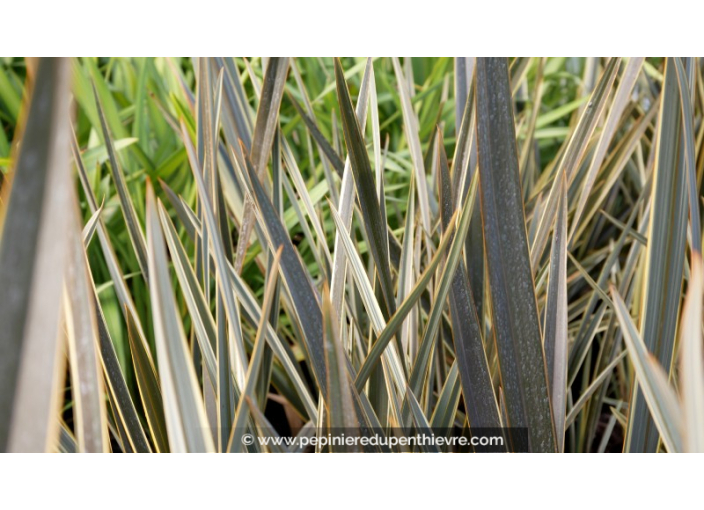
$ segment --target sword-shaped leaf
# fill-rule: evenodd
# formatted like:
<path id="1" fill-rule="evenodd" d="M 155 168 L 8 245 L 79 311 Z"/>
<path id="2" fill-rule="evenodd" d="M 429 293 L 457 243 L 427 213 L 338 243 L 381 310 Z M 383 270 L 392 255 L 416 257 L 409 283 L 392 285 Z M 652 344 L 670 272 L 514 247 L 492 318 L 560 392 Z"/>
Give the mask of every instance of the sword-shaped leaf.
<path id="1" fill-rule="evenodd" d="M 283 247 L 280 247 L 276 252 L 267 281 L 261 315 L 258 326 L 252 354 L 242 391 L 242 397 L 238 403 L 227 449 L 231 452 L 240 452 L 243 445 L 242 439 L 249 416 L 249 407 L 244 399 L 254 399 L 256 386 L 258 380 L 266 345 L 266 326 L 269 320 L 269 315 L 276 287 L 279 266 Z"/>
<path id="2" fill-rule="evenodd" d="M 614 302 L 615 310 L 631 360 L 635 368 L 640 390 L 650 411 L 655 424 L 668 451 L 674 453 L 682 451 L 683 442 L 681 437 L 682 425 L 681 409 L 675 391 L 670 387 L 667 374 L 654 356 L 648 352 L 647 348 L 631 319 L 628 309 L 613 284 L 611 290 Z"/>
<path id="3" fill-rule="evenodd" d="M 395 313 L 395 301 L 390 267 L 388 235 L 386 225 L 382 218 L 381 210 L 365 142 L 352 103 L 339 59 L 335 59 L 335 69 L 337 84 L 337 89 L 343 127 L 347 147 L 363 217 L 371 252 L 378 272 L 387 312 L 387 318 Z"/>
<path id="4" fill-rule="evenodd" d="M 566 177 L 562 175 L 556 223 L 553 237 L 550 261 L 550 268 L 545 320 L 545 328 L 543 344 L 545 353 L 554 419 L 558 452 L 564 452 L 564 439 L 566 404 L 567 391 L 568 343 L 567 256 L 566 252 L 567 220 L 567 194 Z"/>
<path id="5" fill-rule="evenodd" d="M 488 363 L 483 343 L 482 330 L 477 314 L 464 263 L 460 256 L 454 275 L 449 275 L 452 279 L 449 295 L 455 353 L 462 387 L 462 392 L 470 426 L 481 428 L 500 428 L 500 417 L 490 375 Z M 443 230 L 447 230 L 455 208 L 448 163 L 441 132 L 438 129 L 438 159 L 441 218 Z"/>
<path id="6" fill-rule="evenodd" d="M 656 158 L 648 239 L 645 263 L 643 313 L 641 318 L 640 331 L 647 350 L 654 354 L 662 367 L 669 372 L 673 357 L 681 294 L 686 242 L 688 206 L 687 187 L 687 169 L 683 139 L 682 113 L 675 61 L 668 58 L 666 62 L 663 95 L 659 122 L 658 137 L 655 143 Z M 656 452 L 659 432 L 650 416 L 641 391 L 635 388 L 632 395 L 626 444 L 626 450 L 630 452 Z"/>
<path id="7" fill-rule="evenodd" d="M 119 162 L 111 134 L 106 121 L 101 102 L 97 91 L 94 85 L 93 89 L 103 135 L 109 156 L 111 173 L 128 230 L 129 235 L 139 264 L 145 278 L 148 282 L 148 269 L 146 249 L 144 236 L 138 221 L 136 212 L 130 195 L 122 168 Z"/>
<path id="8" fill-rule="evenodd" d="M 81 237 L 78 230 L 80 226 L 77 205 L 70 207 L 70 221 L 66 234 L 69 245 L 69 258 L 65 275 L 64 306 L 72 389 L 72 394 L 74 401 L 74 426 L 79 452 L 107 453 L 109 445 L 106 409 L 105 406 L 103 376 L 99 359 L 99 346 L 96 313 L 89 283 L 91 277 Z"/>
<path id="9" fill-rule="evenodd" d="M 493 326 L 499 360 L 501 383 L 505 396 L 509 427 L 528 427 L 528 445 L 521 445 L 532 451 L 554 452 L 556 447 L 535 293 L 528 247 L 518 165 L 515 131 L 507 62 L 500 58 L 479 58 L 477 62 L 477 125 L 482 215 L 490 291 Z M 520 445 L 513 444 L 515 449 L 521 450 Z"/>
<path id="10" fill-rule="evenodd" d="M 354 405 L 352 390 L 352 381 L 347 367 L 345 351 L 338 335 L 339 327 L 337 317 L 330 300 L 329 290 L 325 287 L 323 291 L 323 311 L 326 366 L 328 373 L 328 392 L 326 396 L 328 426 L 334 431 L 344 430 L 346 435 L 350 435 L 358 426 Z M 352 452 L 359 451 L 359 445 L 333 445 L 333 452 Z"/>
<path id="11" fill-rule="evenodd" d="M 68 256 L 66 230 L 69 226 L 69 209 L 74 206 L 69 169 L 69 125 L 70 65 L 65 59 L 46 59 L 39 62 L 19 155 L 13 174 L 4 185 L 12 185 L 4 216 L 0 246 L 0 376 L 0 451 L 43 452 L 53 448 L 59 437 L 58 416 L 64 358 L 61 354 L 59 322 L 64 271 Z"/>
<path id="12" fill-rule="evenodd" d="M 177 309 L 168 268 L 166 246 L 158 217 L 156 201 L 151 184 L 147 184 L 147 228 L 149 268 L 153 276 L 150 280 L 150 293 L 154 323 L 154 329 L 159 365 L 159 374 L 163 395 L 167 430 L 171 452 L 214 452 L 213 440 L 205 413 L 204 405 L 181 321 Z"/>

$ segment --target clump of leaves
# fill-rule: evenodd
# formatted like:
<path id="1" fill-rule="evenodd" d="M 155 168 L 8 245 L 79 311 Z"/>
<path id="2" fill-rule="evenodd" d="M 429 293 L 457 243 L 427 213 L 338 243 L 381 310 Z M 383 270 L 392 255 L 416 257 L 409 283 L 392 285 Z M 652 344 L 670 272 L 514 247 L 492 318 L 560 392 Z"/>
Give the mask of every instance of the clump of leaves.
<path id="1" fill-rule="evenodd" d="M 7 451 L 237 452 L 291 451 L 287 444 L 244 444 L 243 436 L 307 436 L 335 429 L 392 434 L 422 430 L 505 429 L 506 451 L 700 451 L 704 450 L 704 365 L 702 342 L 701 186 L 704 95 L 701 60 L 690 58 L 461 58 L 385 59 L 5 59 L 0 62 L 0 165 L 3 169 L 0 220 L 0 446 Z"/>

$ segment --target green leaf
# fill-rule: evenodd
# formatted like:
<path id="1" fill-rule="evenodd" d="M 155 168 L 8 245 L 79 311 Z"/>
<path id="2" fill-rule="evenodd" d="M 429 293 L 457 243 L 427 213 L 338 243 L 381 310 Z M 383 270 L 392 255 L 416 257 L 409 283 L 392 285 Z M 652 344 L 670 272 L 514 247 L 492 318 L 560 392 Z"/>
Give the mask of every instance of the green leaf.
<path id="1" fill-rule="evenodd" d="M 182 137 L 186 146 L 192 171 L 197 185 L 201 208 L 205 221 L 205 226 L 208 232 L 209 246 L 215 262 L 217 289 L 224 300 L 227 322 L 234 339 L 234 365 L 235 379 L 241 388 L 247 367 L 246 357 L 242 335 L 239 314 L 234 294 L 231 287 L 228 283 L 228 269 L 227 256 L 225 252 L 224 241 L 220 235 L 220 230 L 216 220 L 213 205 L 209 199 L 208 194 L 199 164 L 190 137 L 187 132 L 184 124 L 181 124 Z M 222 354 L 218 350 L 218 355 Z"/>
<path id="2" fill-rule="evenodd" d="M 258 326 L 252 354 L 242 391 L 242 397 L 238 403 L 227 448 L 228 452 L 240 452 L 243 445 L 242 439 L 249 414 L 249 407 L 244 399 L 253 399 L 257 382 L 259 378 L 266 343 L 265 332 L 276 287 L 279 266 L 283 247 L 280 247 L 276 252 L 266 286 L 260 319 Z"/>
<path id="3" fill-rule="evenodd" d="M 162 392 L 159 383 L 159 376 L 153 364 L 150 352 L 144 342 L 139 341 L 139 334 L 136 325 L 131 316 L 127 314 L 127 324 L 128 338 L 135 376 L 146 419 L 157 452 L 169 452 L 169 444 L 165 414 Z"/>
<path id="4" fill-rule="evenodd" d="M 465 407 L 470 425 L 479 428 L 496 428 L 501 427 L 499 413 L 481 333 L 482 329 L 479 322 L 464 263 L 460 256 L 454 274 L 448 273 L 452 280 L 449 295 L 455 353 L 460 376 Z M 438 159 L 441 218 L 443 230 L 447 230 L 455 207 L 448 163 L 441 132 L 438 130 L 439 141 L 438 146 Z"/>
<path id="5" fill-rule="evenodd" d="M 108 147 L 104 144 L 89 148 L 83 152 L 82 157 L 85 167 L 93 169 L 98 165 L 101 165 L 109 159 Z M 122 139 L 118 139 L 113 141 L 113 147 L 116 152 L 119 152 L 137 142 L 137 138 L 126 138 Z"/>
<path id="6" fill-rule="evenodd" d="M 197 341 L 204 359 L 209 380 L 213 388 L 217 388 L 217 362 L 213 350 L 216 340 L 216 326 L 209 307 L 198 284 L 197 278 L 188 258 L 185 250 L 169 217 L 163 205 L 159 203 L 159 215 L 173 264 L 193 323 Z"/>
<path id="7" fill-rule="evenodd" d="M 141 342 L 142 348 L 147 354 L 149 364 L 153 367 L 154 365 L 144 331 L 134 302 L 125 281 L 125 277 L 121 269 L 102 217 L 99 216 L 96 228 L 101 247 L 115 291 L 126 321 L 134 324 L 138 342 Z M 97 202 L 89 182 L 87 173 L 83 164 L 75 134 L 73 132 L 71 147 L 78 171 L 80 181 L 91 212 L 95 214 L 98 210 Z"/>
<path id="8" fill-rule="evenodd" d="M 267 66 L 254 128 L 251 150 L 249 151 L 251 162 L 260 181 L 263 179 L 278 124 L 279 110 L 283 96 L 285 83 L 289 65 L 289 57 L 272 57 Z M 252 213 L 250 207 L 246 207 L 238 244 L 235 265 L 236 271 L 240 272 L 252 228 L 254 224 L 251 218 Z"/>
<path id="9" fill-rule="evenodd" d="M 682 142 L 684 146 L 686 164 L 687 168 L 688 190 L 690 213 L 692 246 L 693 250 L 701 253 L 702 249 L 699 202 L 697 188 L 696 161 L 694 144 L 695 136 L 693 124 L 693 113 L 686 72 L 680 58 L 676 57 L 673 59 L 676 69 L 683 123 L 682 132 Z M 692 59 L 688 58 L 688 67 L 693 74 L 694 69 Z M 694 77 L 692 73 L 690 82 Z"/>
<path id="10" fill-rule="evenodd" d="M 318 414 L 315 405 L 299 368 L 294 364 L 296 360 L 290 354 L 290 348 L 279 338 L 271 324 L 267 322 L 266 329 L 266 337 L 268 344 L 280 361 L 282 366 L 298 394 L 311 420 L 315 420 Z M 262 312 L 250 289 L 246 285 L 239 275 L 238 276 L 231 265 L 230 268 L 230 273 L 233 289 L 237 294 L 245 313 L 255 325 L 259 323 Z"/>
<path id="11" fill-rule="evenodd" d="M 8 111 L 11 118 L 15 121 L 19 120 L 19 115 L 22 102 L 22 97 L 11 81 L 9 70 L 3 69 L 0 73 L 0 99 L 3 105 Z"/>
<path id="12" fill-rule="evenodd" d="M 506 60 L 498 58 L 480 58 L 477 62 L 477 130 L 482 214 L 491 300 L 492 319 L 499 361 L 502 388 L 505 392 L 508 427 L 528 427 L 528 445 L 522 445 L 532 451 L 555 452 L 556 445 L 548 391 L 545 362 L 541 342 L 541 334 L 527 241 L 519 173 L 508 71 Z"/>
<path id="13" fill-rule="evenodd" d="M 134 403 L 128 389 L 106 322 L 104 314 L 99 302 L 97 292 L 93 284 L 92 289 L 92 295 L 97 317 L 97 325 L 101 359 L 111 400 L 116 411 L 117 417 L 122 423 L 122 427 L 125 431 L 129 445 L 134 452 L 144 453 L 152 451 L 141 423 Z"/>
<path id="14" fill-rule="evenodd" d="M 105 406 L 103 376 L 100 364 L 98 351 L 99 347 L 96 316 L 89 284 L 92 280 L 79 231 L 80 225 L 77 206 L 73 205 L 70 211 L 71 219 L 66 233 L 69 245 L 69 259 L 66 270 L 64 285 L 64 307 L 72 388 L 77 389 L 72 394 L 74 401 L 74 426 L 79 452 L 107 453 L 109 445 L 106 410 Z"/>
<path id="15" fill-rule="evenodd" d="M 358 254 L 354 249 L 352 242 L 342 220 L 332 204 L 329 205 L 344 248 L 363 302 L 368 313 L 374 330 L 377 335 L 383 336 L 387 325 L 371 284 L 368 279 L 361 260 Z M 401 363 L 399 354 L 394 344 L 384 351 L 385 359 L 389 363 L 391 370 L 391 374 L 399 390 L 405 389 L 406 383 L 403 367 Z"/>
<path id="16" fill-rule="evenodd" d="M 423 226 L 427 233 L 431 231 L 430 218 L 429 193 L 427 187 L 426 174 L 419 135 L 418 119 L 411 102 L 412 97 L 408 82 L 401 68 L 398 58 L 392 56 L 392 61 L 398 85 L 404 122 L 404 127 L 416 176 L 416 183 L 419 199 L 420 214 Z"/>
<path id="17" fill-rule="evenodd" d="M 454 77 L 455 95 L 455 116 L 456 134 L 460 134 L 463 113 L 465 109 L 473 80 L 473 76 L 475 64 L 475 59 L 472 57 L 454 57 L 454 69 L 455 73 Z"/>
<path id="18" fill-rule="evenodd" d="M 567 195 L 566 178 L 563 173 L 561 177 L 562 183 L 559 197 L 556 224 L 552 244 L 550 262 L 550 276 L 546 306 L 545 329 L 543 343 L 545 354 L 557 442 L 558 452 L 564 452 L 564 439 L 566 404 L 568 387 L 567 380 L 568 354 L 568 318 L 566 246 L 567 240 Z"/>
<path id="19" fill-rule="evenodd" d="M 531 250 L 531 265 L 534 269 L 541 257 L 547 243 L 548 234 L 554 222 L 556 204 L 559 193 L 559 174 L 564 173 L 567 179 L 567 184 L 571 185 L 575 177 L 581 161 L 587 149 L 591 137 L 606 106 L 608 97 L 617 74 L 620 58 L 612 58 L 608 62 L 600 80 L 580 118 L 578 123 L 568 143 L 552 184 L 548 200 L 548 205 L 541 219 Z"/>
<path id="20" fill-rule="evenodd" d="M 330 288 L 333 307 L 337 310 L 343 310 L 342 304 L 346 269 L 346 259 L 345 252 L 341 247 L 340 234 L 336 234 L 334 248 L 334 257 L 330 280 Z M 354 205 L 355 201 L 354 182 L 350 156 L 348 155 L 345 162 L 338 205 L 340 215 L 348 231 L 351 226 Z M 362 132 L 365 130 L 367 114 L 367 104 L 373 79 L 373 67 L 371 58 L 368 57 L 357 101 L 355 113 Z"/>
<path id="21" fill-rule="evenodd" d="M 682 285 L 687 226 L 687 170 L 683 138 L 681 101 L 674 61 L 668 58 L 665 65 L 665 78 L 656 149 L 653 191 L 646 259 L 644 299 L 640 330 L 647 350 L 653 353 L 661 365 L 669 372 L 673 357 Z M 657 447 L 658 434 L 653 421 L 649 416 L 642 392 L 636 388 L 631 399 L 626 446 L 628 452 L 655 452 Z"/>
<path id="22" fill-rule="evenodd" d="M 676 394 L 669 384 L 667 374 L 653 355 L 649 353 L 643 340 L 638 333 L 625 304 L 615 287 L 611 286 L 611 292 L 615 306 L 615 311 L 623 332 L 623 337 L 629 352 L 629 356 L 635 368 L 640 390 L 641 390 L 656 426 L 668 451 L 674 453 L 681 452 L 683 444 L 681 434 L 682 427 L 681 418 L 681 411 Z M 629 416 L 629 423 L 633 420 Z"/>
<path id="23" fill-rule="evenodd" d="M 446 300 L 454 279 L 455 272 L 460 261 L 462 249 L 465 244 L 474 207 L 478 179 L 476 177 L 472 179 L 466 201 L 462 208 L 460 217 L 457 223 L 456 236 L 452 239 L 452 243 L 435 291 L 428 319 L 410 377 L 410 385 L 414 392 L 420 393 L 422 385 L 431 368 L 431 355 L 435 344 L 435 340 L 441 321 Z M 448 226 L 454 224 L 454 218 L 448 222 Z M 445 235 L 450 232 L 449 227 Z"/>
<path id="24" fill-rule="evenodd" d="M 281 270 L 283 274 L 283 280 L 292 299 L 294 311 L 303 331 L 308 360 L 315 378 L 321 391 L 326 391 L 327 384 L 324 360 L 322 315 L 318 297 L 313 288 L 308 275 L 304 269 L 288 234 L 270 200 L 267 196 L 251 163 L 247 158 L 246 171 L 247 177 L 242 176 L 243 182 L 248 182 L 251 191 L 261 218 L 261 222 L 267 233 L 267 241 L 272 251 L 276 251 L 283 245 Z"/>
<path id="25" fill-rule="evenodd" d="M 406 392 L 406 399 L 410 407 L 414 425 L 418 429 L 420 433 L 427 437 L 431 436 L 432 433 L 428 422 L 417 400 L 410 387 L 407 387 Z M 426 444 L 423 442 L 422 446 L 425 452 L 441 453 L 439 449 L 435 444 Z"/>
<path id="26" fill-rule="evenodd" d="M 417 303 L 426 289 L 441 261 L 444 261 L 446 247 L 452 242 L 451 252 L 455 250 L 459 253 L 461 249 L 461 242 L 456 241 L 461 236 L 453 236 L 455 229 L 448 229 L 443 235 L 435 254 L 423 273 L 417 280 L 414 287 L 395 313 L 388 322 L 386 326 L 368 353 L 361 368 L 359 370 L 355 382 L 357 389 L 361 392 L 373 369 L 381 357 L 391 340 L 396 334 L 410 311 Z M 468 224 L 470 215 L 463 210 L 463 214 L 464 221 L 460 220 L 459 231 Z M 464 218 L 465 213 L 468 218 Z M 454 221 L 450 223 L 454 225 Z"/>
<path id="27" fill-rule="evenodd" d="M 461 387 L 459 379 L 459 372 L 457 362 L 454 362 L 451 367 L 447 375 L 445 383 L 441 391 L 434 411 L 433 412 L 430 423 L 433 430 L 438 429 L 448 429 L 452 427 L 459 402 L 461 394 Z"/>
<path id="28" fill-rule="evenodd" d="M 93 213 L 91 217 L 84 227 L 82 233 L 83 244 L 87 248 L 91 241 L 96 229 L 101 212 L 102 214 L 104 204 L 101 204 L 101 207 Z"/>
<path id="29" fill-rule="evenodd" d="M 165 415 L 170 449 L 174 452 L 214 452 L 213 440 L 208 425 L 202 398 L 180 318 L 178 314 L 168 271 L 166 248 L 158 217 L 153 189 L 148 182 L 147 189 L 147 233 L 149 249 L 149 268 L 153 276 L 150 280 L 150 294 L 154 316 L 154 331 L 159 362 L 159 374 L 164 400 Z"/>
<path id="30" fill-rule="evenodd" d="M 75 207 L 74 196 L 70 191 L 68 123 L 69 114 L 70 66 L 64 59 L 41 59 L 39 64 L 20 151 L 11 181 L 11 189 L 4 216 L 0 246 L 0 386 L 0 451 L 43 452 L 53 447 L 59 435 L 57 418 L 64 362 L 61 350 L 59 322 L 64 269 L 69 253 L 65 231 L 69 228 L 70 208 Z"/>
<path id="31" fill-rule="evenodd" d="M 306 126 L 323 153 L 333 166 L 337 173 L 342 178 L 344 171 L 344 163 L 324 136 L 320 131 L 315 120 L 308 115 L 293 97 L 291 94 L 288 94 L 289 100 L 293 105 L 299 115 L 303 120 Z"/>
<path id="32" fill-rule="evenodd" d="M 386 224 L 383 220 L 369 158 L 361 131 L 351 100 L 340 62 L 336 59 L 335 64 L 338 98 L 347 147 L 363 217 L 365 229 L 370 243 L 370 249 L 378 272 L 387 312 L 387 318 L 395 313 L 395 303 L 389 256 L 389 247 Z"/>
<path id="33" fill-rule="evenodd" d="M 326 398 L 328 425 L 332 430 L 341 429 L 348 431 L 346 435 L 358 427 L 352 394 L 353 388 L 351 379 L 347 369 L 345 352 L 338 335 L 339 327 L 336 315 L 331 303 L 328 289 L 324 287 L 322 299 L 324 304 L 322 308 L 324 323 L 326 365 L 328 376 L 328 391 Z M 333 452 L 353 452 L 358 451 L 359 445 L 333 445 Z"/>
<path id="34" fill-rule="evenodd" d="M 250 154 L 252 163 L 261 179 L 271 150 L 278 121 L 279 111 L 284 91 L 284 87 L 289 65 L 289 57 L 273 57 L 269 60 L 264 79 L 259 106 L 255 123 L 253 139 Z"/>
<path id="35" fill-rule="evenodd" d="M 564 421 L 564 426 L 569 427 L 574 421 L 576 417 L 588 402 L 590 397 L 598 390 L 606 379 L 611 375 L 612 371 L 622 360 L 626 355 L 628 351 L 623 351 L 595 378 L 594 378 L 588 388 L 582 393 L 577 401 L 573 405 Z"/>
<path id="36" fill-rule="evenodd" d="M 120 165 L 110 132 L 105 117 L 97 89 L 93 89 L 103 135 L 109 156 L 111 173 L 118 196 L 134 251 L 136 255 L 141 269 L 146 280 L 148 281 L 147 257 L 144 236 L 138 221 L 136 212 L 127 187 L 124 174 Z"/>
<path id="37" fill-rule="evenodd" d="M 597 176 L 598 171 L 605 157 L 610 144 L 615 134 L 620 119 L 629 101 L 638 76 L 642 67 L 644 57 L 631 57 L 627 64 L 611 105 L 602 131 L 583 184 L 581 190 L 579 201 L 572 219 L 572 227 L 570 231 L 569 239 L 572 239 Z"/>

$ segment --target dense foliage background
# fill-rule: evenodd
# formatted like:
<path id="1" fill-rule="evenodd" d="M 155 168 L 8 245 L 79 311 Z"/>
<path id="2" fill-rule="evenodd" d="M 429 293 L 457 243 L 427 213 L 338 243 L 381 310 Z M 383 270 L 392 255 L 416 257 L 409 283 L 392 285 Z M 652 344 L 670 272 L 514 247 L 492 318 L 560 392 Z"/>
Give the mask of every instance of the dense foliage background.
<path id="1" fill-rule="evenodd" d="M 699 59 L 587 58 L 343 58 L 186 58 L 37 60 L 4 58 L 0 62 L 0 166 L 2 173 L 0 288 L 1 357 L 0 442 L 6 450 L 93 451 L 240 451 L 242 434 L 281 435 L 312 434 L 330 427 L 361 427 L 391 434 L 396 430 L 526 427 L 525 441 L 507 431 L 507 450 L 556 451 L 701 451 L 704 444 L 704 372 L 702 356 L 701 198 L 704 85 Z"/>

